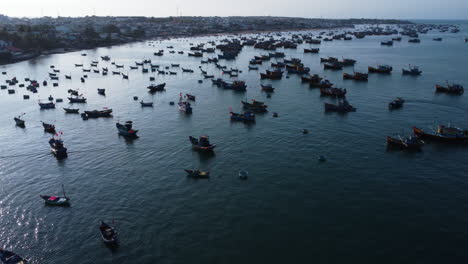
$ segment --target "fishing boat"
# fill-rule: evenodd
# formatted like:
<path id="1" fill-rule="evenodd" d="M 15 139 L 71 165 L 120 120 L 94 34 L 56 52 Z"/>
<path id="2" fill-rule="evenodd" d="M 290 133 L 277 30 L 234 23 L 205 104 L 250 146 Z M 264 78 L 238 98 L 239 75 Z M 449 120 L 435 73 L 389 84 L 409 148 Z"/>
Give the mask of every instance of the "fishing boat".
<path id="1" fill-rule="evenodd" d="M 53 102 L 49 102 L 47 103 L 39 103 L 40 109 L 53 109 L 55 108 L 55 104 Z"/>
<path id="2" fill-rule="evenodd" d="M 242 104 L 244 108 L 254 112 L 265 112 L 269 111 L 267 109 L 268 106 L 263 102 L 252 99 L 252 103 L 251 103 L 245 101 L 241 101 Z"/>
<path id="3" fill-rule="evenodd" d="M 398 138 L 394 138 L 389 136 L 387 136 L 387 146 L 390 147 L 396 147 L 401 149 L 410 150 L 420 150 L 424 143 L 421 139 L 415 136 L 411 136 L 409 137 L 403 138 L 399 135 Z"/>
<path id="4" fill-rule="evenodd" d="M 16 126 L 23 127 L 24 129 L 25 125 L 25 122 L 22 118 L 21 120 L 22 115 L 21 115 L 17 117 L 14 117 L 14 120 L 16 124 Z"/>
<path id="5" fill-rule="evenodd" d="M 40 196 L 44 201 L 46 205 L 55 206 L 70 206 L 70 198 L 66 196 L 63 184 L 62 186 L 63 196 L 56 196 L 40 195 Z"/>
<path id="6" fill-rule="evenodd" d="M 209 178 L 210 174 L 209 172 L 197 170 L 198 169 L 188 170 L 190 169 L 185 169 L 183 170 L 187 173 L 187 177 L 198 179 L 204 179 Z"/>
<path id="7" fill-rule="evenodd" d="M 266 92 L 270 92 L 268 93 L 274 92 L 275 88 L 273 88 L 271 84 L 269 84 L 265 85 L 261 84 L 261 90 Z"/>
<path id="8" fill-rule="evenodd" d="M 213 151 L 216 146 L 217 145 L 211 144 L 210 144 L 208 136 L 202 136 L 198 139 L 195 138 L 191 136 L 189 136 L 189 139 L 192 145 L 193 149 L 206 152 L 210 152 Z"/>
<path id="9" fill-rule="evenodd" d="M 128 79 L 129 77 L 129 76 L 123 73 L 121 73 L 123 79 Z"/>
<path id="10" fill-rule="evenodd" d="M 368 74 L 364 73 L 356 72 L 353 74 L 343 73 L 343 79 L 349 79 L 357 81 L 368 81 Z"/>
<path id="11" fill-rule="evenodd" d="M 407 41 L 410 43 L 419 43 L 422 41 L 420 39 L 416 38 L 415 39 L 411 39 Z"/>
<path id="12" fill-rule="evenodd" d="M 388 106 L 390 110 L 395 109 L 401 108 L 403 105 L 405 101 L 403 98 L 399 97 L 397 98 L 388 104 Z"/>
<path id="13" fill-rule="evenodd" d="M 332 84 L 329 80 L 324 80 L 317 82 L 313 82 L 309 83 L 309 87 L 312 88 L 331 88 L 333 86 L 333 82 Z"/>
<path id="14" fill-rule="evenodd" d="M 260 73 L 261 79 L 268 79 L 277 80 L 282 79 L 283 72 L 281 71 L 271 71 L 267 70 L 266 73 Z"/>
<path id="15" fill-rule="evenodd" d="M 144 107 L 153 107 L 153 102 L 148 102 L 140 101 L 141 106 Z"/>
<path id="16" fill-rule="evenodd" d="M 442 41 L 442 38 L 440 37 L 436 37 L 438 38 L 433 38 L 433 41 Z"/>
<path id="17" fill-rule="evenodd" d="M 13 252 L 5 250 L 0 248 L 0 260 L 5 264 L 27 264 L 28 262 L 27 260 Z"/>
<path id="18" fill-rule="evenodd" d="M 356 110 L 356 108 L 355 108 L 351 105 L 349 103 L 346 99 L 344 99 L 338 103 L 338 105 L 328 103 L 324 103 L 325 111 L 330 112 L 338 112 L 342 113 L 351 112 L 355 112 Z"/>
<path id="19" fill-rule="evenodd" d="M 320 58 L 320 62 L 323 63 L 330 63 L 337 62 L 338 60 L 338 58 L 334 57 L 329 57 L 327 58 Z"/>
<path id="20" fill-rule="evenodd" d="M 83 97 L 79 96 L 75 97 L 67 97 L 70 103 L 86 103 L 87 99 Z"/>
<path id="21" fill-rule="evenodd" d="M 57 134 L 49 140 L 49 144 L 52 152 L 57 159 L 63 159 L 67 157 L 67 148 L 65 148 L 63 142 L 59 137 Z"/>
<path id="22" fill-rule="evenodd" d="M 383 41 L 382 40 L 381 45 L 388 46 L 393 46 L 394 42 L 393 44 L 393 40 L 388 40 L 390 41 Z"/>
<path id="23" fill-rule="evenodd" d="M 103 110 L 98 110 L 88 111 L 84 111 L 84 114 L 89 118 L 109 117 L 111 117 L 112 111 L 112 109 L 107 109 Z"/>
<path id="24" fill-rule="evenodd" d="M 454 84 L 450 84 L 448 82 L 446 86 L 441 86 L 443 85 L 436 84 L 436 92 L 440 92 L 444 93 L 460 95 L 464 93 L 464 88 L 462 85 L 453 83 Z"/>
<path id="25" fill-rule="evenodd" d="M 314 75 L 304 76 L 301 77 L 301 81 L 303 82 L 310 83 L 316 83 L 320 82 L 323 78 L 322 79 L 319 75 L 315 74 Z"/>
<path id="26" fill-rule="evenodd" d="M 234 121 L 251 122 L 255 122 L 255 115 L 253 112 L 249 111 L 248 111 L 241 113 L 235 113 L 231 111 L 230 114 L 230 119 Z"/>
<path id="27" fill-rule="evenodd" d="M 185 94 L 185 95 L 187 99 L 188 100 L 195 101 L 196 97 L 193 95 L 189 94 Z"/>
<path id="28" fill-rule="evenodd" d="M 372 67 L 370 66 L 368 67 L 368 71 L 369 73 L 373 73 L 390 74 L 392 71 L 393 69 L 394 68 L 388 65 L 380 65 L 376 67 Z"/>
<path id="29" fill-rule="evenodd" d="M 105 95 L 105 89 L 103 88 L 99 88 L 97 89 L 98 93 L 98 94 L 106 96 Z"/>
<path id="30" fill-rule="evenodd" d="M 71 75 L 65 75 L 66 80 L 67 79 L 71 79 Z"/>
<path id="31" fill-rule="evenodd" d="M 248 70 L 259 70 L 259 67 L 252 66 L 248 66 Z"/>
<path id="32" fill-rule="evenodd" d="M 116 123 L 116 126 L 118 130 L 118 134 L 124 137 L 129 138 L 138 138 L 137 131 L 138 133 L 138 130 L 134 130 L 133 127 L 133 123 L 132 121 L 128 121 L 124 124 Z"/>
<path id="33" fill-rule="evenodd" d="M 56 125 L 45 123 L 46 122 L 42 122 L 43 127 L 45 132 L 54 134 L 56 133 L 55 126 Z"/>
<path id="34" fill-rule="evenodd" d="M 322 96 L 340 97 L 345 97 L 347 90 L 346 89 L 334 88 L 320 88 L 320 92 Z"/>
<path id="35" fill-rule="evenodd" d="M 66 113 L 71 114 L 79 114 L 79 109 L 63 108 Z"/>
<path id="36" fill-rule="evenodd" d="M 147 87 L 149 90 L 149 92 L 151 92 L 164 91 L 165 89 L 166 83 L 162 83 L 162 84 L 155 85 L 151 85 Z"/>
<path id="37" fill-rule="evenodd" d="M 304 51 L 304 53 L 319 53 L 320 48 L 319 50 L 319 48 L 315 48 L 309 49 L 305 48 Z"/>
<path id="38" fill-rule="evenodd" d="M 239 178 L 243 180 L 246 180 L 248 177 L 248 172 L 246 171 L 239 171 L 238 174 Z"/>
<path id="39" fill-rule="evenodd" d="M 190 102 L 186 101 L 183 101 L 181 96 L 178 103 L 179 106 L 179 110 L 185 112 L 187 114 L 191 114 L 193 110 L 191 106 Z"/>
<path id="40" fill-rule="evenodd" d="M 84 65 L 82 64 L 75 64 L 75 67 L 82 67 Z"/>
<path id="41" fill-rule="evenodd" d="M 325 63 L 324 65 L 324 69 L 337 70 L 342 70 L 343 68 L 343 64 L 339 62 L 334 62 L 332 63 Z"/>
<path id="42" fill-rule="evenodd" d="M 101 221 L 101 223 L 99 227 L 99 232 L 100 230 L 101 237 L 104 243 L 109 246 L 116 246 L 118 243 L 117 233 L 115 229 L 115 228 L 108 224 L 103 221 Z"/>
<path id="43" fill-rule="evenodd" d="M 409 75 L 416 76 L 421 75 L 422 71 L 416 66 L 411 66 L 410 64 L 409 69 L 402 69 L 402 74 L 405 75 Z"/>
<path id="44" fill-rule="evenodd" d="M 415 135 L 421 138 L 436 141 L 451 143 L 468 143 L 468 130 L 464 130 L 456 127 L 451 126 L 439 125 L 436 130 L 431 133 L 426 132 L 419 128 L 413 126 L 413 131 Z"/>
<path id="45" fill-rule="evenodd" d="M 66 91 L 72 95 L 77 96 L 79 95 L 79 92 L 77 90 L 69 89 L 70 90 Z"/>

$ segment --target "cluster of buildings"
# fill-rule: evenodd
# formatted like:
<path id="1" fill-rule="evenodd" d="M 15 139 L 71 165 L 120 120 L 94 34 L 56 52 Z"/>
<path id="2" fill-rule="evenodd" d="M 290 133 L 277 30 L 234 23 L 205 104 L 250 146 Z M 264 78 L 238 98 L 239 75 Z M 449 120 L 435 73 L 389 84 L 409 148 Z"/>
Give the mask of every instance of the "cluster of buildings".
<path id="1" fill-rule="evenodd" d="M 160 38 L 190 36 L 206 34 L 233 33 L 253 31 L 276 31 L 324 28 L 352 27 L 357 24 L 369 24 L 400 23 L 400 21 L 392 20 L 374 20 L 364 19 L 360 20 L 340 19 L 316 19 L 281 17 L 169 17 L 165 18 L 145 17 L 100 17 L 96 16 L 78 17 L 67 17 L 15 18 L 0 15 L 0 63 L 7 58 L 13 59 L 28 55 L 64 51 L 110 45 L 154 38 Z"/>

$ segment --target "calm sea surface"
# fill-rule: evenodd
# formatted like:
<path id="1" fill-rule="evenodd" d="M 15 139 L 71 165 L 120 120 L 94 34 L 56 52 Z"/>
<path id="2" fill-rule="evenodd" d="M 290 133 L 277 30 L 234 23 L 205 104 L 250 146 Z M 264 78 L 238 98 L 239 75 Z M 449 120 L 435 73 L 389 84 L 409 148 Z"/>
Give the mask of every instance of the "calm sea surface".
<path id="1" fill-rule="evenodd" d="M 327 77 L 339 87 L 348 89 L 348 101 L 357 108 L 357 112 L 341 115 L 323 113 L 323 103 L 335 100 L 319 96 L 319 89 L 309 89 L 295 74 L 278 82 L 260 81 L 259 72 L 246 70 L 250 59 L 265 52 L 246 46 L 235 61 L 220 63 L 243 70 L 238 79 L 247 81 L 248 89 L 244 94 L 217 88 L 208 80 L 198 84 L 200 59 L 178 54 L 169 54 L 166 46 L 172 45 L 176 51 L 188 51 L 190 44 L 225 38 L 207 37 L 163 41 L 152 46 L 145 42 L 85 51 L 89 56 L 83 57 L 80 52 L 46 56 L 33 60 L 0 67 L 7 75 L 0 75 L 0 83 L 15 76 L 22 82 L 27 77 L 41 81 L 47 79 L 50 64 L 61 70 L 59 87 L 43 87 L 27 101 L 22 99 L 27 89 L 16 87 L 16 94 L 8 95 L 6 90 L 0 90 L 0 246 L 12 250 L 36 263 L 377 263 L 464 263 L 468 258 L 468 148 L 429 143 L 422 152 L 412 153 L 386 150 L 385 139 L 388 134 L 410 134 L 412 125 L 428 129 L 439 123 L 449 123 L 468 129 L 468 95 L 454 96 L 434 94 L 434 84 L 448 80 L 468 86 L 468 44 L 462 40 L 468 36 L 468 23 L 459 21 L 462 31 L 457 34 L 432 32 L 421 36 L 421 44 L 409 44 L 406 39 L 390 48 L 378 44 L 390 37 L 367 37 L 361 40 L 324 42 L 320 47 L 320 54 L 303 54 L 303 44 L 296 50 L 284 50 L 288 57 L 301 58 L 311 71 Z M 391 76 L 371 75 L 368 84 L 342 80 L 342 71 L 324 71 L 318 59 L 327 56 L 354 58 L 357 62 L 355 71 L 366 71 L 368 65 L 391 64 L 395 70 Z M 70 107 L 66 98 L 68 89 L 78 89 L 89 99 L 87 104 L 77 105 L 82 111 L 108 107 L 114 110 L 114 118 L 82 120 L 79 115 L 67 115 L 61 108 Z M 240 112 L 243 99 L 263 100 L 269 105 L 270 113 L 257 116 L 257 124 L 230 123 L 228 107 Z M 107 54 L 118 64 L 125 64 L 129 80 L 111 74 L 104 76 L 90 72 L 85 84 L 80 82 L 81 68 L 75 68 L 74 63 L 84 63 L 87 69 L 92 60 L 100 60 L 99 66 L 114 70 L 113 65 L 98 58 Z M 129 70 L 128 66 L 145 58 L 151 58 L 154 64 L 168 66 L 173 62 L 196 71 L 192 74 L 179 72 L 176 76 L 149 74 Z M 59 163 L 50 153 L 48 142 L 50 134 L 44 133 L 40 120 L 55 123 L 69 149 L 69 158 Z M 121 245 L 115 252 L 106 248 L 100 239 L 98 229 L 99 220 L 113 220 L 119 230 Z M 187 137 L 207 134 L 217 147 L 214 156 L 193 152 Z M 62 183 L 72 200 L 71 208 L 45 207 L 40 194 L 61 194 Z M 192 116 L 186 116 L 168 102 L 178 100 L 179 92 L 197 95 Z M 115 122 L 132 120 L 141 137 L 130 143 L 117 135 Z M 199 168 L 211 171 L 210 180 L 193 180 L 186 177 L 183 168 Z M 39 110 L 38 99 L 46 100 L 49 95 L 65 99 L 55 110 Z M 150 76 L 156 76 L 156 83 L 167 82 L 166 92 L 151 96 L 147 91 Z M 401 69 L 409 64 L 418 65 L 424 71 L 421 77 L 401 76 Z M 390 112 L 386 105 L 398 95 L 408 100 L 401 110 Z M 272 83 L 276 90 L 270 99 L 260 91 L 260 83 Z M 25 112 L 26 129 L 15 127 L 13 117 Z M 211 64 L 203 64 L 202 68 L 218 77 L 229 79 Z M 155 103 L 153 108 L 142 108 L 133 96 Z M 249 170 L 249 180 L 241 181 L 237 176 L 239 170 Z M 155 57 L 152 53 L 160 49 L 166 49 L 164 57 Z M 329 158 L 324 164 L 317 161 L 319 154 Z M 105 88 L 107 96 L 97 95 L 97 88 Z M 433 42 L 432 37 L 443 37 L 443 42 Z M 300 132 L 304 127 L 310 131 L 306 136 Z M 72 80 L 66 80 L 63 74 L 72 74 Z M 273 118 L 271 112 L 278 112 L 279 118 Z M 343 71 L 352 74 L 352 67 Z"/>

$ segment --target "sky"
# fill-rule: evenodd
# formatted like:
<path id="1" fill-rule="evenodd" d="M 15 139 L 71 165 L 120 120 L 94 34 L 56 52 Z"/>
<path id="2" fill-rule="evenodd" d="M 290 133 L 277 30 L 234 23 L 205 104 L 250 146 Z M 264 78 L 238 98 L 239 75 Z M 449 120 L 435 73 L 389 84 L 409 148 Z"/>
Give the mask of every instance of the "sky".
<path id="1" fill-rule="evenodd" d="M 181 15 L 186 16 L 278 16 L 320 18 L 384 18 L 407 19 L 468 19 L 468 0 L 0 0 L 0 14 L 17 17 L 64 16 L 84 16 L 88 15 L 107 16 L 145 16 L 164 17 Z"/>

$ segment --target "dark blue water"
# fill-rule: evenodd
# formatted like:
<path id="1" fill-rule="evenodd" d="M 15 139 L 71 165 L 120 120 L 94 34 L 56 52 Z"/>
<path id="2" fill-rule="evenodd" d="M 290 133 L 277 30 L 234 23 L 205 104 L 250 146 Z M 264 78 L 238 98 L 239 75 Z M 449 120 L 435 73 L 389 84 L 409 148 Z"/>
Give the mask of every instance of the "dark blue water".
<path id="1" fill-rule="evenodd" d="M 244 70 L 238 78 L 248 83 L 246 94 L 216 88 L 208 81 L 198 84 L 200 59 L 168 53 L 162 57 L 153 57 L 153 52 L 172 44 L 176 50 L 189 50 L 189 44 L 223 39 L 218 37 L 170 40 L 154 44 L 140 43 L 86 51 L 88 57 L 82 57 L 80 52 L 47 56 L 34 60 L 0 67 L 8 76 L 0 76 L 0 82 L 13 77 L 45 80 L 52 64 L 62 71 L 59 87 L 43 87 L 27 101 L 21 98 L 28 91 L 17 87 L 15 96 L 0 90 L 0 247 L 11 249 L 37 263 L 287 263 L 298 262 L 337 263 L 461 263 L 468 258 L 468 208 L 467 147 L 427 144 L 422 152 L 410 153 L 386 150 L 385 137 L 396 133 L 409 134 L 413 125 L 428 129 L 439 123 L 448 123 L 467 128 L 468 100 L 466 94 L 460 97 L 434 93 L 434 84 L 448 80 L 467 85 L 468 44 L 462 41 L 468 33 L 466 22 L 458 34 L 432 32 L 421 37 L 422 44 L 409 44 L 406 39 L 392 47 L 379 46 L 379 42 L 389 37 L 368 37 L 361 40 L 324 42 L 319 55 L 303 54 L 304 45 L 295 50 L 286 50 L 288 57 L 299 57 L 316 73 L 326 76 L 340 87 L 347 89 L 349 102 L 357 108 L 357 112 L 341 115 L 323 113 L 323 103 L 333 99 L 320 97 L 318 89 L 310 89 L 295 76 L 272 83 L 276 90 L 270 99 L 260 91 L 260 79 L 257 71 L 246 71 L 248 62 L 253 56 L 265 53 L 245 47 L 236 61 L 221 63 Z M 129 81 L 113 75 L 101 76 L 90 72 L 85 84 L 80 83 L 81 69 L 73 67 L 74 63 L 88 64 L 103 55 L 109 55 L 115 63 L 129 65 L 146 57 L 163 66 L 179 62 L 182 67 L 195 69 L 194 74 L 178 72 L 176 76 L 146 74 L 125 69 L 130 75 Z M 58 109 L 40 111 L 36 101 L 52 96 L 66 99 L 67 89 L 79 89 L 89 100 L 78 108 L 92 110 L 110 106 L 114 111 L 114 118 L 83 121 L 78 115 L 66 115 L 61 107 L 70 107 L 66 102 L 57 104 Z M 326 56 L 347 57 L 357 59 L 356 71 L 365 71 L 369 65 L 391 64 L 395 70 L 390 76 L 371 75 L 368 84 L 342 80 L 341 72 L 323 71 L 318 58 Z M 269 105 L 270 113 L 258 116 L 256 124 L 250 126 L 229 122 L 228 107 L 240 112 L 242 99 L 261 99 Z M 41 121 L 56 123 L 69 150 L 69 158 L 59 163 L 49 152 L 48 135 L 43 132 Z M 115 221 L 120 233 L 121 247 L 112 252 L 101 243 L 97 227 L 101 220 Z M 208 134 L 217 147 L 214 155 L 202 155 L 191 150 L 187 137 Z M 52 208 L 44 206 L 38 194 L 60 194 L 62 183 L 72 200 L 71 208 Z M 177 101 L 180 92 L 197 95 L 193 116 L 186 116 L 168 102 Z M 132 120 L 141 137 L 130 143 L 117 135 L 114 122 Z M 190 180 L 185 175 L 184 168 L 198 168 L 209 170 L 213 176 L 208 180 Z M 156 76 L 156 83 L 167 82 L 167 92 L 151 95 L 146 92 L 150 76 Z M 417 64 L 425 72 L 418 78 L 401 75 L 401 68 Z M 389 112 L 386 104 L 398 96 L 404 97 L 407 102 L 401 110 Z M 14 126 L 13 117 L 25 112 L 26 129 Z M 154 108 L 141 108 L 133 96 L 154 103 Z M 211 74 L 227 78 L 211 65 L 202 65 Z M 249 180 L 241 181 L 237 176 L 239 170 L 249 170 Z M 97 94 L 97 88 L 106 88 L 106 97 Z M 317 161 L 319 154 L 329 158 L 324 164 Z M 100 61 L 99 66 L 114 69 L 110 63 Z M 442 42 L 431 41 L 436 35 L 445 38 Z M 63 74 L 72 74 L 72 80 L 65 80 Z M 300 132 L 304 127 L 310 131 L 306 136 Z M 271 116 L 272 111 L 280 113 L 278 119 Z"/>

